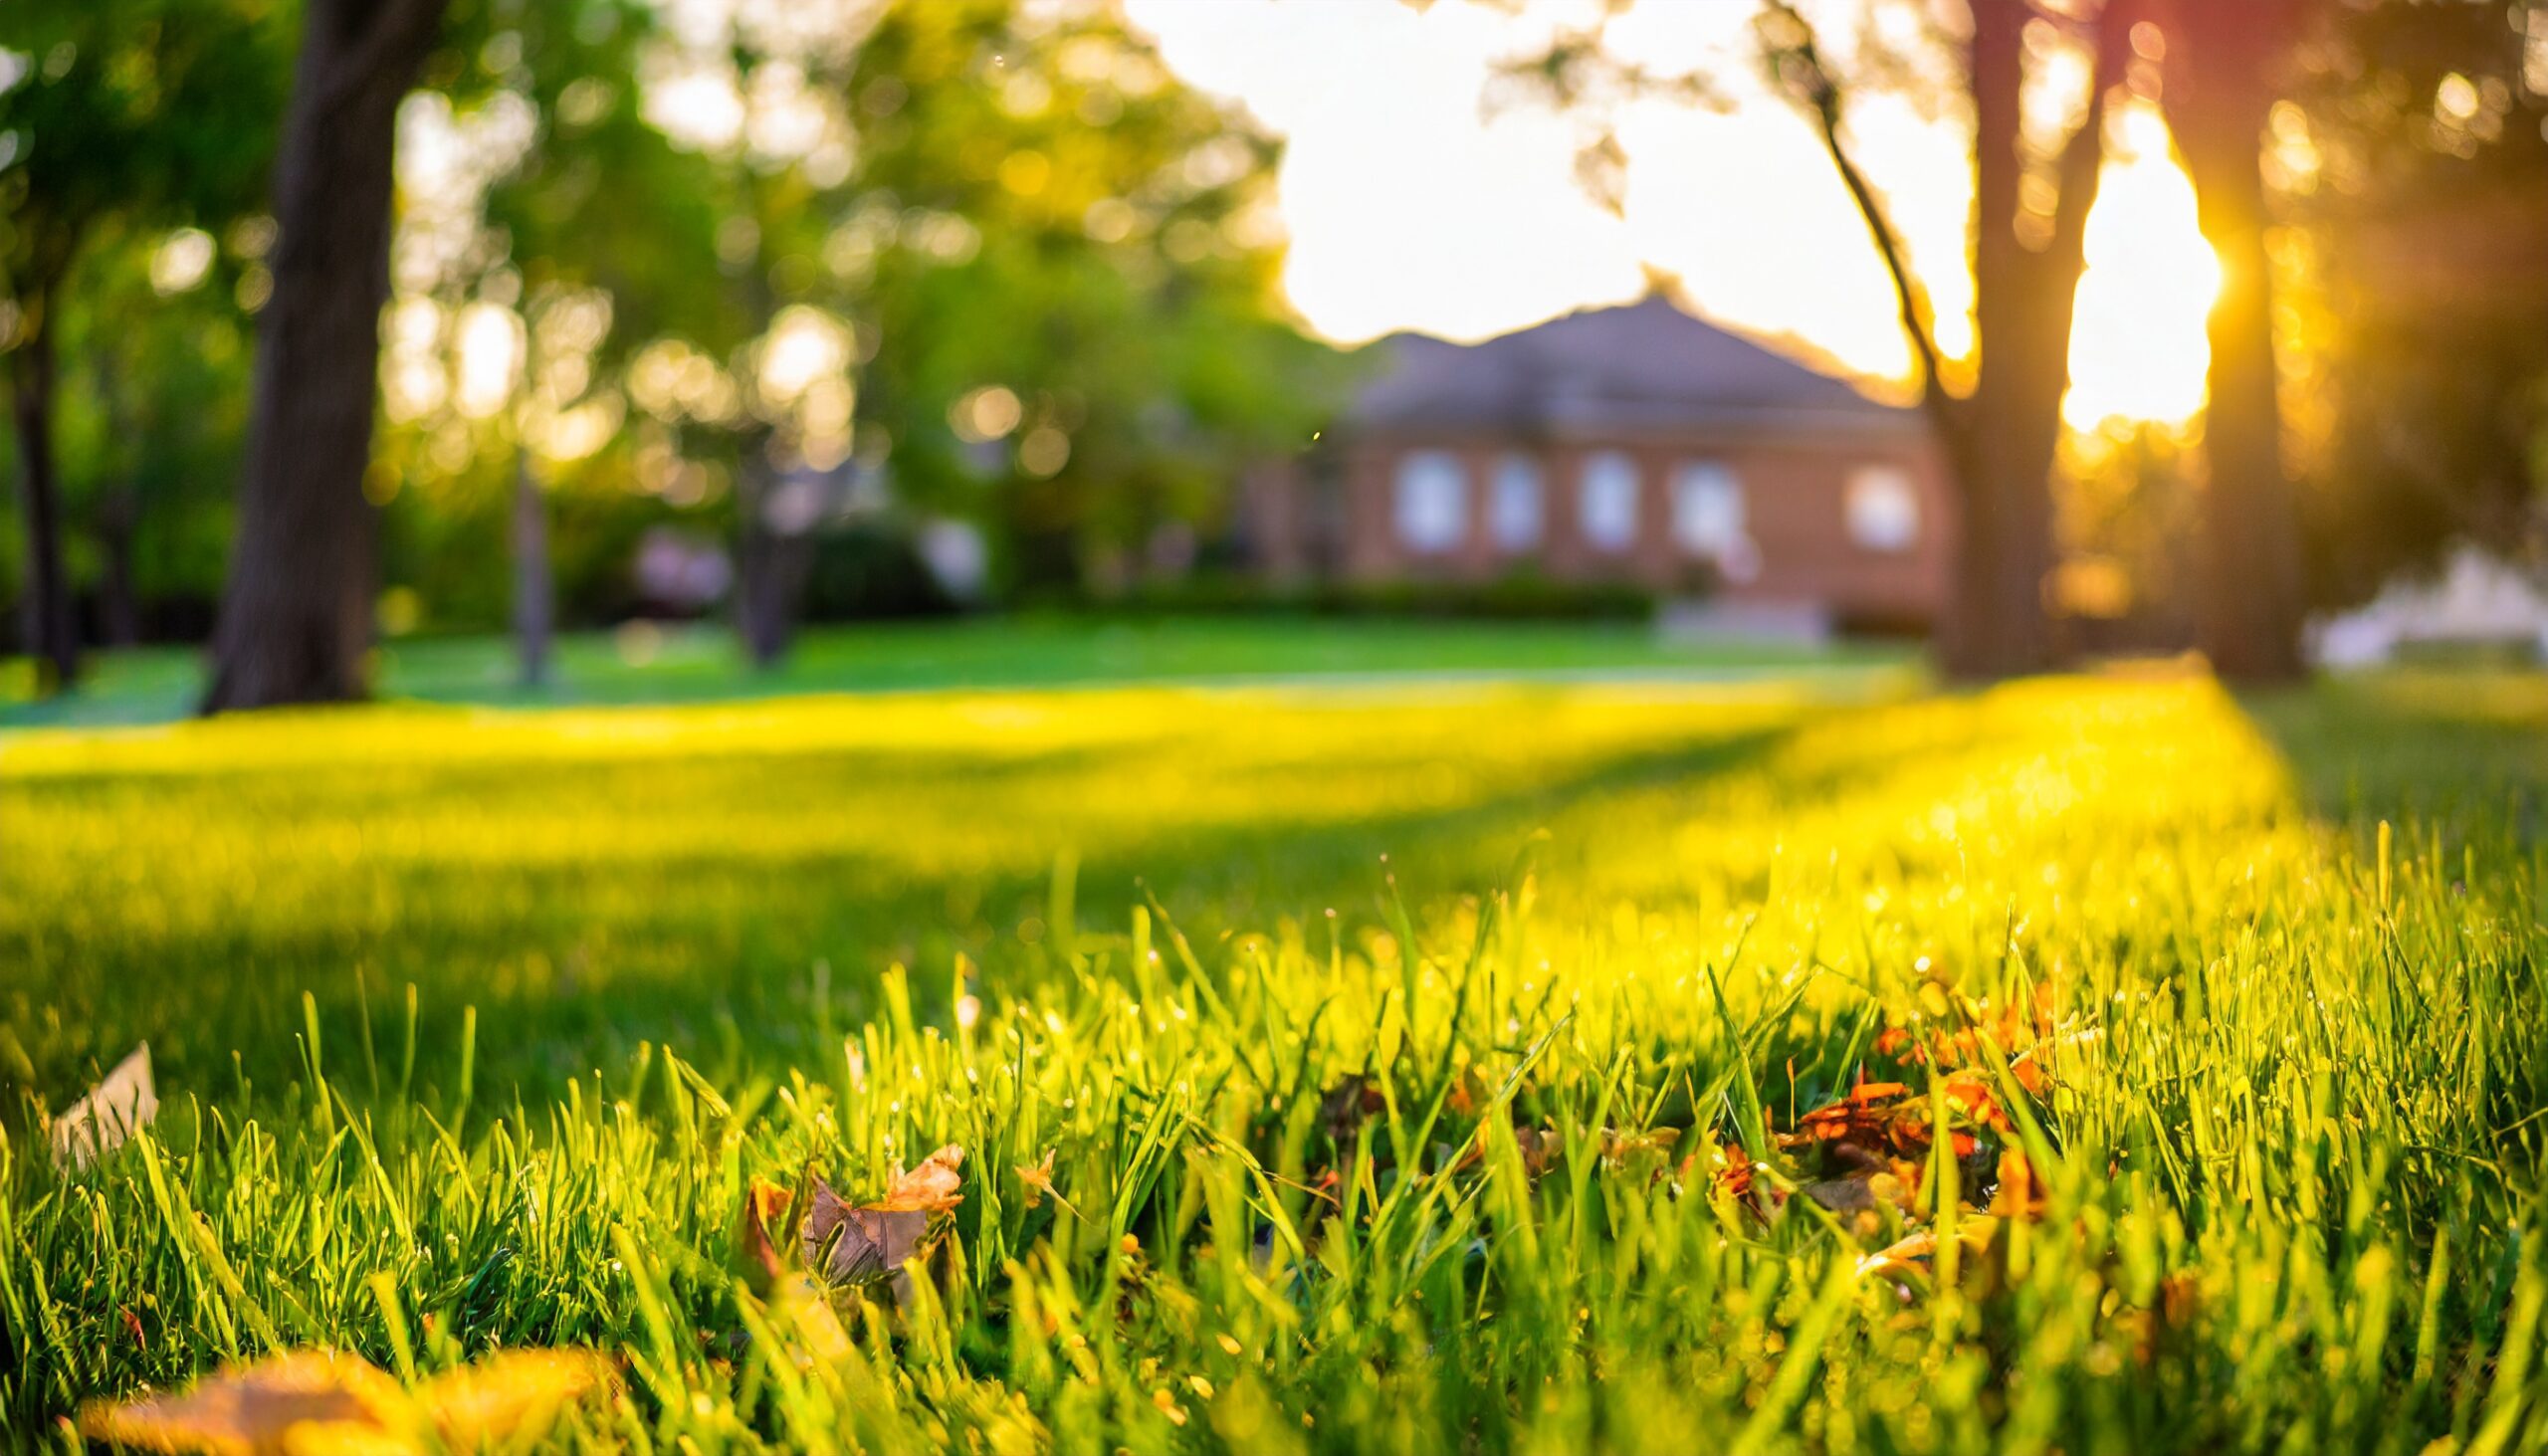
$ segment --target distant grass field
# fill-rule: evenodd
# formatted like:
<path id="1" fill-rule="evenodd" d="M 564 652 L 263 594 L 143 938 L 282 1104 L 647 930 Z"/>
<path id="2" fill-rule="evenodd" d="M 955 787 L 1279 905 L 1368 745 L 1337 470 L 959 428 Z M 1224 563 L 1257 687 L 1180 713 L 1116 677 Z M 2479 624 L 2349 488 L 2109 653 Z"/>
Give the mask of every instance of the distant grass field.
<path id="1" fill-rule="evenodd" d="M 2548 1216 L 2538 1206 L 2548 1100 L 2548 930 L 2541 925 L 2548 678 L 2393 677 L 2238 703 L 2198 678 L 2076 678 L 1935 697 L 1883 672 L 1786 681 L 1020 689 L 543 712 L 415 705 L 128 729 L 0 733 L 0 1424 L 32 1446 L 79 1404 L 278 1346 L 334 1345 L 435 1369 L 491 1345 L 597 1345 L 623 1362 L 623 1389 L 556 1439 L 586 1448 L 962 1450 L 2518 1451 L 2548 1446 Z M 855 1197 L 944 1142 L 964 1146 L 962 1199 L 905 1309 L 852 1311 L 845 1350 L 812 1337 L 735 1276 L 733 1229 L 752 1177 L 792 1186 L 809 1160 Z M 1949 1110 L 1949 1080 L 1903 1048 L 1979 1028 L 1969 1068 L 2011 1114 L 1977 1136 L 2028 1155 L 2050 1190 L 2040 1217 L 1941 1216 L 1989 1200 L 1990 1163 L 1914 1155 L 1888 1173 L 1914 1192 L 1834 1215 L 1804 1192 L 1815 1149 L 1777 1145 L 1862 1073 Z M 146 1035 L 166 1102 L 156 1131 L 89 1172 L 57 1171 L 30 1123 Z M 1862 1269 L 1862 1256 L 1930 1226 L 1936 1258 Z M 1768 1160 L 1750 1196 L 1720 1174 L 1740 1146 Z M 1060 1205 L 1025 1178 L 1049 1151 Z"/>
<path id="2" fill-rule="evenodd" d="M 512 644 L 501 637 L 391 639 L 381 647 L 377 689 L 384 699 L 517 706 L 699 702 L 830 692 L 890 692 L 1103 683 L 1420 674 L 1428 677 L 1618 676 L 1716 678 L 1907 666 L 1916 652 L 1899 644 L 1856 643 L 1819 647 L 1662 641 L 1644 623 L 1438 620 L 1374 617 L 1252 616 L 1118 619 L 1032 615 L 811 629 L 773 671 L 753 671 L 730 630 L 717 624 L 630 625 L 617 631 L 567 634 L 557 640 L 552 682 L 538 691 L 521 688 Z M 55 701 L 34 701 L 31 663 L 0 661 L 0 727 L 112 725 L 174 721 L 192 714 L 203 683 L 200 655 L 191 649 L 149 649 L 100 656 L 80 689 Z"/>

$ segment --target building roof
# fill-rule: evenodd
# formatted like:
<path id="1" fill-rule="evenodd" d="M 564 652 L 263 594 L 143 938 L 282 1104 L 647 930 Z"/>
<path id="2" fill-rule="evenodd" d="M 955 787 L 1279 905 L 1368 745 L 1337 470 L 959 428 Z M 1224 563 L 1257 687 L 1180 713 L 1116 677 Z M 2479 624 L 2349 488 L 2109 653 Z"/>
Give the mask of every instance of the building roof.
<path id="1" fill-rule="evenodd" d="M 1591 435 L 1709 428 L 1768 433 L 1915 433 L 1926 427 L 1918 411 L 1874 401 L 1852 385 L 1687 313 L 1659 292 L 1635 304 L 1577 312 L 1477 343 L 1464 345 L 1418 334 L 1394 334 L 1373 344 L 1386 362 L 1348 409 L 1348 424 L 1366 430 L 1477 430 L 1553 435 Z"/>

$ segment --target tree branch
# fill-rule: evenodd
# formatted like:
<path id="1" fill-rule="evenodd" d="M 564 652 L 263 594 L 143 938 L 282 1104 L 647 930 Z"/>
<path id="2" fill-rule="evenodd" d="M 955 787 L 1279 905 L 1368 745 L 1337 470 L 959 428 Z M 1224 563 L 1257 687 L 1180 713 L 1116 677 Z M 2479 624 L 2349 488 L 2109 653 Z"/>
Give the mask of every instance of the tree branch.
<path id="1" fill-rule="evenodd" d="M 2129 51 L 2129 34 L 2143 8 L 2133 0 L 2109 0 L 2090 26 L 2094 54 L 2085 114 L 2064 145 L 2057 167 L 2058 193 L 2051 236 L 2044 253 L 2053 260 L 2066 260 L 2074 272 L 2083 253 L 2085 227 L 2100 190 L 2108 94 L 2122 82 Z"/>
<path id="2" fill-rule="evenodd" d="M 1932 307 L 1876 190 L 1854 160 L 1840 134 L 1842 97 L 1822 63 L 1812 25 L 1784 0 L 1773 0 L 1764 14 L 1764 36 L 1773 70 L 1810 116 L 1827 153 L 1871 235 L 1893 286 L 1900 324 L 1922 368 L 1921 405 L 1944 435 L 1959 441 L 1966 428 L 1963 401 L 1945 389 L 1941 353 L 1935 340 Z M 1786 74 L 1791 64 L 1798 74 Z"/>

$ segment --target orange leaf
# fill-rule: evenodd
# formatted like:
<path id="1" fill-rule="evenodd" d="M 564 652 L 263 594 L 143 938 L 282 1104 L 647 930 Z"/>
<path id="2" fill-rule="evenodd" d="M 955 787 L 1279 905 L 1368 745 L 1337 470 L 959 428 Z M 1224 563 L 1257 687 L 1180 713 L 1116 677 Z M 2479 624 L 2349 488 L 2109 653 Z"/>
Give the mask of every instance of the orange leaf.
<path id="1" fill-rule="evenodd" d="M 522 1437 L 544 1431 L 561 1410 L 593 1391 L 608 1387 L 614 1377 L 610 1365 L 596 1352 L 579 1350 L 517 1350 L 496 1352 L 473 1364 L 444 1373 L 428 1383 L 419 1393 L 447 1445 L 460 1451 L 520 1442 Z"/>
<path id="2" fill-rule="evenodd" d="M 2045 1209 L 2045 1192 L 2023 1153 L 2013 1148 L 2002 1152 L 1999 1161 L 1997 1186 L 1989 1209 L 1993 1214 L 2005 1217 L 2032 1219 L 2041 1217 Z"/>
<path id="3" fill-rule="evenodd" d="M 883 1199 L 867 1207 L 885 1211 L 945 1212 L 961 1202 L 959 1168 L 965 1153 L 959 1145 L 950 1144 L 940 1147 L 909 1173 L 898 1172 Z"/>
<path id="4" fill-rule="evenodd" d="M 96 1442 L 163 1452 L 200 1452 L 223 1456 L 262 1456 L 269 1452 L 312 1450 L 352 1453 L 420 1453 L 419 1411 L 395 1380 L 357 1355 L 316 1350 L 285 1352 L 199 1380 L 180 1395 L 149 1395 L 123 1404 L 92 1403 L 78 1422 L 83 1435 Z"/>
<path id="5" fill-rule="evenodd" d="M 1043 1198 L 1049 1196 L 1061 1207 L 1072 1213 L 1074 1217 L 1082 1217 L 1076 1208 L 1055 1189 L 1053 1183 L 1053 1170 L 1057 1149 L 1047 1149 L 1038 1164 L 1032 1166 L 1021 1164 L 1015 1165 L 1015 1170 L 1027 1190 L 1025 1206 L 1030 1210 L 1038 1206 Z"/>

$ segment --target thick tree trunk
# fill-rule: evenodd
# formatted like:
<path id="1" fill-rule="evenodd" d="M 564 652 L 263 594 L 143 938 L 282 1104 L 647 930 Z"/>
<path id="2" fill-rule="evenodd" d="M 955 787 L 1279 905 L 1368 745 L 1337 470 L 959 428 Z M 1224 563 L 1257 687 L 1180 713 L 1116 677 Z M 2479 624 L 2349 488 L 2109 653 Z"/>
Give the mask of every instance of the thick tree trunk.
<path id="1" fill-rule="evenodd" d="M 439 26 L 445 0 L 312 0 L 277 166 L 272 295 L 261 323 L 236 534 L 215 645 L 207 712 L 363 697 L 376 581 L 377 514 L 363 492 L 375 408 L 379 313 L 387 298 L 395 112 Z"/>
<path id="2" fill-rule="evenodd" d="M 2051 484 L 2060 437 L 2076 292 L 2083 268 L 2085 220 L 2095 201 L 2103 152 L 2104 95 L 2118 79 L 2131 14 L 2125 0 L 2112 0 L 2098 18 L 2087 110 L 2058 160 L 2059 188 L 2053 214 L 2021 229 L 2022 127 L 2020 101 L 2025 72 L 2025 30 L 2039 12 L 2022 0 L 1974 0 L 1969 80 L 1975 110 L 1976 235 L 1974 261 L 1981 372 L 1958 422 L 1962 438 L 1950 453 L 1964 490 L 1953 605 L 1942 641 L 1942 662 L 1952 678 L 1985 680 L 2043 670 L 2054 661 L 2055 648 L 2044 590 L 2055 559 Z"/>
<path id="3" fill-rule="evenodd" d="M 56 368 L 48 296 L 36 299 L 29 332 L 10 356 L 13 422 L 20 456 L 19 486 L 27 540 L 26 616 L 28 647 L 36 662 L 38 690 L 43 693 L 59 692 L 75 683 L 79 669 L 77 629 L 64 559 L 60 497 L 52 431 Z"/>
<path id="4" fill-rule="evenodd" d="M 2270 266 L 2264 240 L 2268 217 L 2259 154 L 2273 96 L 2266 71 L 2292 38 L 2294 12 L 2279 0 L 2255 0 L 2250 4 L 2179 3 L 2173 37 L 2184 50 L 2183 64 L 2170 70 L 2167 109 L 2197 192 L 2199 226 L 2220 257 L 2223 284 L 2208 324 L 2212 359 L 2203 442 L 2207 471 L 2201 639 L 2217 673 L 2237 681 L 2296 679 L 2304 670 L 2299 641 L 2305 603 L 2293 487 L 2281 457 Z"/>
<path id="5" fill-rule="evenodd" d="M 511 536 L 515 567 L 513 616 L 521 684 L 527 688 L 540 688 L 548 682 L 554 619 L 554 595 L 546 502 L 528 448 L 519 450 L 513 497 Z"/>

